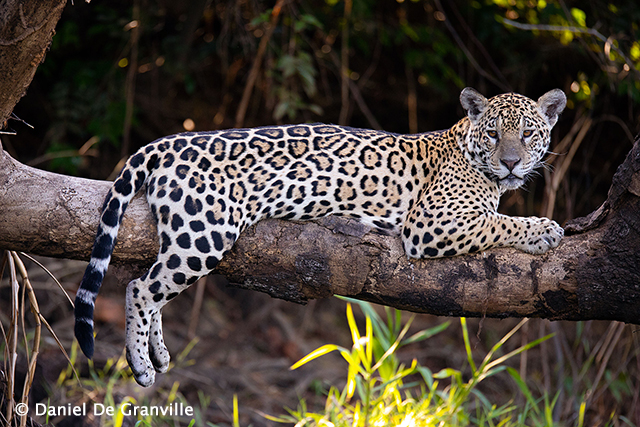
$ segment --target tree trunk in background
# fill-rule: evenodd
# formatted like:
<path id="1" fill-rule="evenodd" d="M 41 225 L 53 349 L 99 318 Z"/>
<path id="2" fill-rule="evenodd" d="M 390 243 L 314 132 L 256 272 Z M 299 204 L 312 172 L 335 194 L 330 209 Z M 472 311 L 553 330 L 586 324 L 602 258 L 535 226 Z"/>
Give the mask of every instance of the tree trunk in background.
<path id="1" fill-rule="evenodd" d="M 55 27 L 66 4 L 66 0 L 34 1 L 4 0 L 0 9 L 0 77 L 0 127 L 8 120 L 15 106 L 27 90 L 39 65 L 44 61 L 45 55 L 55 33 Z"/>
<path id="2" fill-rule="evenodd" d="M 246 230 L 216 269 L 237 286 L 269 293 L 273 297 L 299 302 L 335 294 L 349 296 L 403 309 L 446 316 L 491 317 L 535 317 L 572 320 L 608 319 L 640 324 L 640 204 L 640 144 L 637 140 L 633 148 L 616 174 L 606 202 L 590 216 L 572 221 L 566 226 L 568 235 L 557 248 L 542 256 L 529 255 L 511 248 L 491 250 L 480 254 L 433 260 L 408 260 L 398 236 L 383 236 L 355 221 L 334 217 L 306 222 L 266 220 Z M 40 255 L 88 260 L 95 234 L 101 205 L 110 183 L 83 179 L 45 172 L 21 164 L 0 151 L 0 248 L 18 250 Z M 112 261 L 119 268 L 123 283 L 139 275 L 154 261 L 158 249 L 155 225 L 144 197 L 137 196 L 131 203 L 125 215 Z"/>

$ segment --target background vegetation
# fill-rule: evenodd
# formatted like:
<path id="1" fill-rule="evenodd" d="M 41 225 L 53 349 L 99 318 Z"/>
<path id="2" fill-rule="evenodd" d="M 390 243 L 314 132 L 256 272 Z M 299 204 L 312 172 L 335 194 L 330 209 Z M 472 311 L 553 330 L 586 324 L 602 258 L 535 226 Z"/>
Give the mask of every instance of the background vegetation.
<path id="1" fill-rule="evenodd" d="M 504 196 L 500 210 L 515 215 L 549 215 L 560 222 L 590 213 L 604 201 L 614 170 L 622 161 L 639 130 L 640 82 L 640 6 L 634 2 L 514 0 L 396 1 L 348 0 L 263 2 L 255 0 L 216 2 L 209 0 L 182 1 L 136 0 L 67 4 L 50 51 L 15 113 L 35 128 L 14 120 L 8 124 L 18 135 L 1 135 L 4 148 L 20 161 L 42 168 L 99 179 L 114 177 L 123 158 L 155 138 L 182 131 L 316 121 L 406 133 L 448 128 L 463 115 L 457 96 L 462 88 L 470 85 L 488 96 L 512 90 L 534 98 L 555 87 L 563 88 L 570 101 L 554 132 L 549 163 L 562 172 L 554 178 L 545 170 L 524 189 Z M 285 405 L 296 408 L 298 395 L 314 397 L 327 387 L 324 382 L 344 377 L 332 361 L 290 374 L 286 368 L 304 354 L 326 341 L 350 346 L 341 301 L 321 301 L 303 309 L 260 295 L 228 289 L 212 280 L 208 286 L 195 287 L 166 309 L 169 348 L 174 356 L 191 343 L 195 345 L 152 392 L 143 392 L 125 380 L 53 397 L 51 402 L 135 395 L 139 399 L 174 399 L 178 394 L 201 408 L 204 419 L 228 424 L 232 418 L 232 394 L 239 394 L 242 420 L 259 426 L 270 422 L 251 410 L 278 414 Z M 559 323 L 532 320 L 518 334 L 519 346 L 555 331 L 555 337 L 510 362 L 532 389 L 559 396 L 551 418 L 562 425 L 574 425 L 581 401 L 586 401 L 586 425 L 640 423 L 638 339 L 633 327 L 599 322 Z M 107 281 L 102 306 L 97 365 L 107 379 L 114 371 L 102 368 L 108 356 L 118 359 L 122 345 L 122 289 Z M 459 328 L 451 327 L 445 333 L 398 356 L 410 362 L 413 357 L 433 371 L 452 366 L 462 370 L 467 362 Z M 70 350 L 70 308 L 44 275 L 31 277 L 41 301 L 41 310 Z M 471 321 L 473 352 L 486 352 L 515 322 Z M 45 342 L 37 385 L 46 377 L 50 388 L 66 363 L 53 344 Z M 67 289 L 76 289 L 84 264 L 49 262 Z M 509 376 L 496 377 L 483 392 L 507 402 L 519 387 Z M 441 320 L 419 315 L 413 327 L 433 326 Z M 46 386 L 31 401 L 46 396 Z"/>

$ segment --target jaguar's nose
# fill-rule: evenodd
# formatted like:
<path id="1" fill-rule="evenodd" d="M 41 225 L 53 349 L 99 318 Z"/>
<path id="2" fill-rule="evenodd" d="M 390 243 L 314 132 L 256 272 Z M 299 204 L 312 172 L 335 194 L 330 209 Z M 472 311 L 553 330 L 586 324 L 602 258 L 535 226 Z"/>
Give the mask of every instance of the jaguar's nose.
<path id="1" fill-rule="evenodd" d="M 500 162 L 506 166 L 511 173 L 515 167 L 515 166 L 521 162 L 521 159 L 518 157 L 505 157 L 500 159 Z"/>

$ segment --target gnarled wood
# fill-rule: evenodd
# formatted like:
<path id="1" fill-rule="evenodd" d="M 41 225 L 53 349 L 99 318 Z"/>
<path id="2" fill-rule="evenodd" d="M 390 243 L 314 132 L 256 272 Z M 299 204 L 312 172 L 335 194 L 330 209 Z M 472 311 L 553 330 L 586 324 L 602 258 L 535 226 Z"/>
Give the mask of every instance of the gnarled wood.
<path id="1" fill-rule="evenodd" d="M 637 141 L 624 163 L 617 171 L 606 203 L 590 216 L 572 221 L 567 227 L 567 235 L 559 247 L 541 256 L 529 255 L 510 248 L 492 250 L 481 254 L 434 260 L 409 260 L 405 255 L 399 237 L 380 235 L 355 221 L 332 217 L 310 222 L 271 220 L 261 222 L 243 233 L 232 250 L 219 265 L 217 271 L 239 286 L 265 292 L 275 297 L 297 302 L 338 294 L 367 300 L 407 310 L 448 316 L 531 317 L 574 320 L 607 319 L 640 324 L 640 213 L 640 145 Z M 0 151 L 0 248 L 19 250 L 41 255 L 88 260 L 103 198 L 111 184 L 49 173 L 24 166 Z M 111 263 L 121 266 L 124 277 L 131 279 L 155 259 L 158 249 L 155 227 L 144 197 L 136 197 L 126 212 Z"/>
<path id="2" fill-rule="evenodd" d="M 67 0 L 35 1 L 4 0 L 0 9 L 0 77 L 0 127 L 6 122 L 18 101 L 26 92 L 40 63 L 44 60 L 46 52 L 55 33 L 55 28 Z"/>

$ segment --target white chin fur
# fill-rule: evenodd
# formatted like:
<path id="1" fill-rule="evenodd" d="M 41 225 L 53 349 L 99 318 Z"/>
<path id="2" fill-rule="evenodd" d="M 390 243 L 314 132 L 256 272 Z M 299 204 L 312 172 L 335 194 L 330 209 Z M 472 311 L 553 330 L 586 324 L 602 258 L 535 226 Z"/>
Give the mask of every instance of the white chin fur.
<path id="1" fill-rule="evenodd" d="M 503 191 L 510 190 L 514 190 L 518 188 L 524 184 L 524 180 L 523 179 L 515 178 L 506 178 L 501 180 L 500 179 L 499 184 Z"/>

